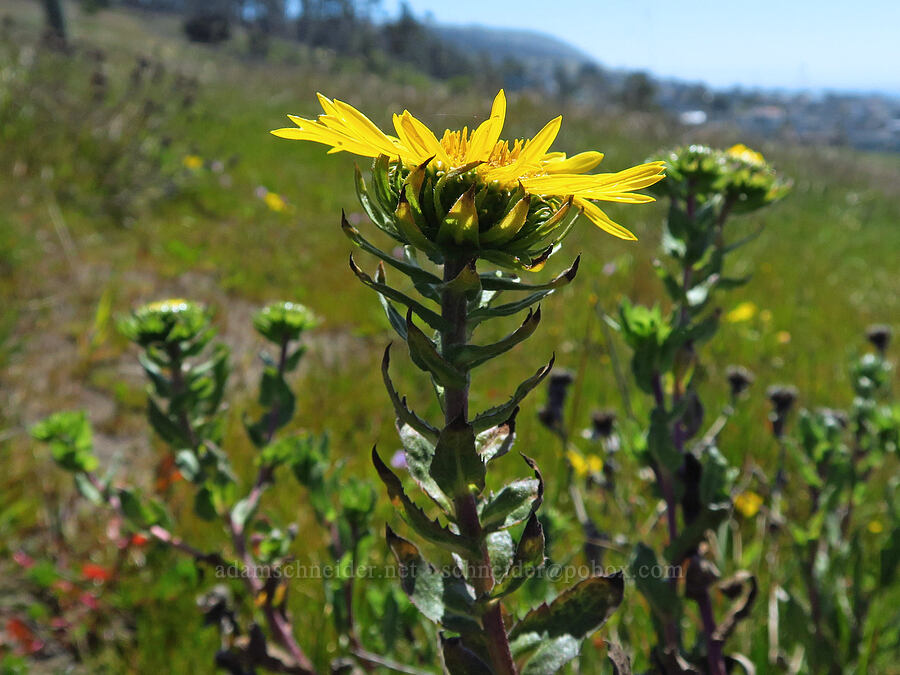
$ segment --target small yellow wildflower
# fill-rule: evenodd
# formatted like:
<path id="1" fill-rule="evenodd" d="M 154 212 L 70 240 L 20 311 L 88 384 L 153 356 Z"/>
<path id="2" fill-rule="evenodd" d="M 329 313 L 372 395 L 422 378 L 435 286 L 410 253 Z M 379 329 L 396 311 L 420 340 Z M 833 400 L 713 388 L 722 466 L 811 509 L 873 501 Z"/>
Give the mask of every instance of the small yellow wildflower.
<path id="1" fill-rule="evenodd" d="M 752 491 L 745 491 L 736 496 L 734 500 L 734 507 L 740 514 L 747 518 L 751 518 L 758 513 L 763 502 L 763 498 L 758 494 Z"/>
<path id="2" fill-rule="evenodd" d="M 870 533 L 878 534 L 884 531 L 884 527 L 880 520 L 876 520 L 869 521 L 867 528 Z"/>
<path id="3" fill-rule="evenodd" d="M 757 315 L 758 309 L 754 302 L 746 301 L 739 304 L 726 315 L 726 321 L 730 323 L 735 323 L 748 321 L 752 319 Z"/>
<path id="4" fill-rule="evenodd" d="M 567 451 L 567 458 L 577 477 L 583 478 L 589 475 L 597 474 L 601 472 L 603 468 L 603 462 L 601 458 L 595 454 L 591 454 L 586 457 L 574 450 Z"/>
<path id="5" fill-rule="evenodd" d="M 550 148 L 559 133 L 562 116 L 552 119 L 532 139 L 502 140 L 500 136 L 505 122 L 507 102 L 502 89 L 494 100 L 489 118 L 473 129 L 446 130 L 440 138 L 408 111 L 392 116 L 396 136 L 386 134 L 362 113 L 347 103 L 317 94 L 323 112 L 315 120 L 288 115 L 296 127 L 273 130 L 274 135 L 287 139 L 317 142 L 330 147 L 329 153 L 345 151 L 356 155 L 375 158 L 382 156 L 409 169 L 421 166 L 444 172 L 466 167 L 476 171 L 480 184 L 514 190 L 519 185 L 528 196 L 569 200 L 598 227 L 619 238 L 631 240 L 637 239 L 631 232 L 611 220 L 594 201 L 602 201 L 637 204 L 655 201 L 653 197 L 635 192 L 654 184 L 664 177 L 665 161 L 654 161 L 613 173 L 587 174 L 603 160 L 603 154 L 596 151 L 583 152 L 570 157 L 562 152 L 551 152 Z"/>
<path id="6" fill-rule="evenodd" d="M 792 338 L 791 334 L 787 331 L 779 331 L 776 335 L 776 339 L 779 344 L 786 344 L 790 343 Z"/>
<path id="7" fill-rule="evenodd" d="M 731 157 L 753 165 L 762 166 L 766 163 L 762 154 L 749 148 L 743 144 L 736 144 L 727 150 L 726 154 Z"/>
<path id="8" fill-rule="evenodd" d="M 183 165 L 187 168 L 191 170 L 196 170 L 202 168 L 204 164 L 203 159 L 197 155 L 186 155 L 183 159 Z"/>
<path id="9" fill-rule="evenodd" d="M 188 300 L 181 298 L 170 298 L 149 303 L 145 306 L 147 310 L 158 312 L 175 312 L 182 311 L 187 308 L 190 304 Z"/>
<path id="10" fill-rule="evenodd" d="M 287 205 L 284 199 L 279 194 L 271 192 L 267 192 L 263 198 L 263 200 L 269 209 L 275 212 L 281 212 L 285 210 Z"/>

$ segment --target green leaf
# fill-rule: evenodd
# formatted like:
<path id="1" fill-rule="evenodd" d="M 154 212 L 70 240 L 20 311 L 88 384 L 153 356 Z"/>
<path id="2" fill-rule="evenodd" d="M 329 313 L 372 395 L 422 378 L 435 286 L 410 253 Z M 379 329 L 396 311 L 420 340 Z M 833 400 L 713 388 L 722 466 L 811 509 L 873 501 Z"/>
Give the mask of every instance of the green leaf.
<path id="1" fill-rule="evenodd" d="M 485 541 L 491 563 L 492 573 L 495 579 L 501 579 L 507 574 L 514 560 L 516 545 L 509 531 L 504 530 L 486 534 Z"/>
<path id="2" fill-rule="evenodd" d="M 520 408 L 515 407 L 509 419 L 501 424 L 483 431 L 476 436 L 476 449 L 485 463 L 508 453 L 515 439 L 515 418 Z"/>
<path id="3" fill-rule="evenodd" d="M 441 633 L 441 644 L 444 668 L 449 675 L 493 675 L 493 670 L 474 652 L 465 646 L 462 639 L 458 637 L 445 638 Z"/>
<path id="4" fill-rule="evenodd" d="M 407 424 L 432 442 L 437 442 L 439 431 L 408 408 L 405 397 L 401 399 L 394 387 L 389 375 L 390 351 L 391 344 L 388 344 L 383 355 L 381 370 L 385 386 L 398 418 L 401 422 Z"/>
<path id="5" fill-rule="evenodd" d="M 85 411 L 64 411 L 51 415 L 32 427 L 31 434 L 35 439 L 49 444 L 55 462 L 63 469 L 74 472 L 90 472 L 97 468 L 99 461 L 94 454 L 92 428 Z"/>
<path id="6" fill-rule="evenodd" d="M 252 518 L 258 504 L 252 504 L 249 499 L 244 499 L 235 504 L 235 505 L 231 512 L 231 520 L 241 531 L 250 518 Z"/>
<path id="7" fill-rule="evenodd" d="M 386 539 L 400 567 L 401 586 L 414 606 L 428 619 L 448 629 L 462 633 L 482 630 L 474 608 L 475 597 L 471 588 L 458 576 L 451 573 L 443 574 L 424 559 L 415 545 L 395 534 L 391 528 L 386 526 Z"/>
<path id="8" fill-rule="evenodd" d="M 535 632 L 553 637 L 568 635 L 581 638 L 601 627 L 621 604 L 624 593 L 624 578 L 621 571 L 609 576 L 596 576 L 585 579 L 564 591 L 549 604 L 545 603 L 527 613 L 525 617 L 510 630 L 510 637 L 514 638 L 523 633 Z"/>
<path id="9" fill-rule="evenodd" d="M 518 301 L 496 306 L 481 307 L 470 312 L 468 318 L 468 324 L 470 328 L 476 326 L 481 322 L 487 319 L 491 318 L 507 316 L 518 313 L 525 310 L 555 291 L 551 288 L 532 293 Z"/>
<path id="10" fill-rule="evenodd" d="M 405 453 L 409 473 L 426 494 L 446 513 L 452 513 L 453 509 L 451 502 L 429 473 L 436 446 L 406 423 L 400 423 L 397 428 Z"/>
<path id="11" fill-rule="evenodd" d="M 674 565 L 680 564 L 703 540 L 707 531 L 716 529 L 730 514 L 730 504 L 724 503 L 722 504 L 711 504 L 704 507 L 694 521 L 692 522 L 680 532 L 676 540 L 668 545 L 664 552 L 665 559 Z"/>
<path id="12" fill-rule="evenodd" d="M 200 463 L 194 451 L 192 450 L 179 450 L 175 456 L 175 463 L 179 471 L 185 479 L 191 482 L 197 482 L 202 476 L 202 472 Z"/>
<path id="13" fill-rule="evenodd" d="M 401 338 L 405 341 L 408 339 L 405 317 L 400 313 L 386 297 L 379 293 L 378 298 L 381 305 L 390 324 Z M 378 283 L 385 283 L 384 269 L 382 264 L 376 269 L 375 281 Z"/>
<path id="14" fill-rule="evenodd" d="M 380 478 L 387 488 L 388 495 L 395 507 L 402 510 L 409 525 L 420 535 L 433 543 L 455 552 L 467 558 L 479 556 L 479 548 L 477 543 L 453 532 L 439 523 L 437 519 L 432 520 L 407 496 L 399 479 L 383 462 L 373 447 L 372 456 L 372 461 Z"/>
<path id="15" fill-rule="evenodd" d="M 681 602 L 676 589 L 668 580 L 654 573 L 664 568 L 659 562 L 655 552 L 643 543 L 637 543 L 629 567 L 630 577 L 634 579 L 636 586 L 648 602 L 654 615 L 662 621 L 678 620 L 681 614 Z"/>
<path id="16" fill-rule="evenodd" d="M 557 289 L 570 283 L 576 277 L 580 262 L 580 254 L 571 266 L 552 280 L 544 284 L 531 285 L 523 283 L 516 276 L 504 276 L 499 272 L 481 275 L 482 289 L 487 290 L 520 291 L 529 292 Z"/>
<path id="17" fill-rule="evenodd" d="M 485 474 L 485 465 L 475 448 L 475 438 L 472 426 L 465 422 L 464 416 L 460 415 L 449 423 L 440 433 L 429 470 L 429 474 L 445 494 L 455 497 L 470 494 L 474 485 L 479 492 L 484 488 Z"/>
<path id="18" fill-rule="evenodd" d="M 384 283 L 379 283 L 360 269 L 356 264 L 351 253 L 349 260 L 351 269 L 363 284 L 373 289 L 385 297 L 400 303 L 406 306 L 413 311 L 434 330 L 439 331 L 447 329 L 449 325 L 439 314 L 399 291 Z"/>
<path id="19" fill-rule="evenodd" d="M 509 350 L 529 337 L 536 331 L 541 319 L 541 310 L 539 305 L 536 311 L 530 310 L 520 327 L 503 339 L 490 345 L 453 345 L 447 354 L 448 358 L 458 367 L 465 370 L 470 370 Z"/>
<path id="20" fill-rule="evenodd" d="M 186 431 L 167 414 L 162 411 L 153 397 L 148 396 L 147 403 L 147 412 L 148 420 L 151 426 L 164 442 L 176 448 L 181 448 L 190 447 L 191 443 Z"/>
<path id="21" fill-rule="evenodd" d="M 195 493 L 194 504 L 194 511 L 200 518 L 207 521 L 211 521 L 216 519 L 218 515 L 214 502 L 213 495 L 209 487 L 203 486 Z"/>
<path id="22" fill-rule="evenodd" d="M 492 495 L 485 503 L 481 515 L 482 526 L 484 530 L 489 531 L 508 528 L 524 520 L 533 511 L 532 506 L 535 501 L 541 498 L 542 484 L 539 479 L 520 479 L 506 485 L 496 495 Z"/>
<path id="23" fill-rule="evenodd" d="M 556 673 L 566 664 L 578 655 L 581 641 L 570 635 L 561 635 L 543 643 L 529 660 L 522 671 L 522 675 L 552 675 Z"/>
<path id="24" fill-rule="evenodd" d="M 419 266 L 406 260 L 401 260 L 389 253 L 381 250 L 366 240 L 357 229 L 350 225 L 342 210 L 341 226 L 345 235 L 358 246 L 404 274 L 417 284 L 441 284 L 443 280 Z"/>
<path id="25" fill-rule="evenodd" d="M 545 541 L 542 527 L 535 512 L 532 512 L 528 520 L 517 545 L 512 564 L 506 576 L 492 589 L 491 598 L 498 598 L 513 592 L 532 576 L 544 563 L 544 551 Z"/>
<path id="26" fill-rule="evenodd" d="M 411 359 L 420 369 L 431 374 L 439 385 L 446 388 L 462 389 L 469 383 L 467 373 L 448 361 L 439 353 L 435 344 L 420 330 L 416 327 L 412 320 L 412 309 L 407 312 L 406 320 L 407 342 Z"/>
<path id="27" fill-rule="evenodd" d="M 474 263 L 470 263 L 462 268 L 455 278 L 445 283 L 443 283 L 438 287 L 440 291 L 449 291 L 455 294 L 464 295 L 470 299 L 474 298 L 479 294 L 482 289 L 480 277 L 476 271 Z"/>
<path id="28" fill-rule="evenodd" d="M 476 416 L 472 423 L 476 434 L 501 424 L 510 419 L 521 401 L 543 380 L 552 368 L 555 361 L 555 355 L 553 355 L 547 365 L 537 370 L 535 374 L 520 384 L 512 396 L 506 403 L 486 410 Z"/>
<path id="29" fill-rule="evenodd" d="M 664 408 L 657 406 L 652 410 L 647 438 L 648 451 L 655 461 L 669 472 L 674 473 L 680 468 L 683 459 L 682 454 L 673 443 L 670 417 Z"/>
<path id="30" fill-rule="evenodd" d="M 104 503 L 104 499 L 99 489 L 91 482 L 86 474 L 82 472 L 79 472 L 74 475 L 74 482 L 80 495 L 98 507 Z"/>

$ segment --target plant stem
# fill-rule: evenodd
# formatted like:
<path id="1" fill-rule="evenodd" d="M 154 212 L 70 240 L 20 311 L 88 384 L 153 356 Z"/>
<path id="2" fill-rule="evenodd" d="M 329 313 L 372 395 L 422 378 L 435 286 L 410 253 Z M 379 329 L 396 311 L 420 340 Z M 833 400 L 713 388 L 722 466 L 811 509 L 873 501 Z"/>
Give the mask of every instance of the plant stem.
<path id="1" fill-rule="evenodd" d="M 474 494 L 468 493 L 454 498 L 456 520 L 462 535 L 478 543 L 482 555 L 480 560 L 468 560 L 468 577 L 479 597 L 487 596 L 494 584 L 490 558 L 477 511 L 477 503 Z M 490 602 L 482 616 L 482 625 L 487 634 L 487 645 L 494 672 L 498 675 L 516 675 L 516 668 L 512 656 L 499 602 Z M 441 332 L 441 352 L 446 354 L 451 346 L 465 343 L 467 338 L 467 307 L 465 294 L 446 288 L 442 292 L 441 303 L 442 315 L 450 327 Z M 469 375 L 467 371 L 465 385 L 460 388 L 445 388 L 444 393 L 445 425 L 460 419 L 468 421 Z M 444 283 L 452 281 L 467 265 L 474 265 L 473 261 L 466 260 L 448 261 L 444 266 Z"/>
<path id="2" fill-rule="evenodd" d="M 703 628 L 707 643 L 707 655 L 710 675 L 726 675 L 722 646 L 722 639 L 716 635 L 716 624 L 708 589 L 704 589 L 703 593 L 696 599 L 700 611 Z"/>

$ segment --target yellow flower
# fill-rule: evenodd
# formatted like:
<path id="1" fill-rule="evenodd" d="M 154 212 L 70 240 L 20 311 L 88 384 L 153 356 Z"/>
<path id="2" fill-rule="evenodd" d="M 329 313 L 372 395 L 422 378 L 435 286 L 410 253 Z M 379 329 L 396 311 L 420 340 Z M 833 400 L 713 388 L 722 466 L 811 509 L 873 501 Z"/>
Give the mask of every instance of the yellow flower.
<path id="1" fill-rule="evenodd" d="M 729 157 L 740 160 L 749 164 L 763 167 L 766 163 L 762 154 L 749 148 L 743 144 L 736 144 L 727 150 L 726 153 Z"/>
<path id="2" fill-rule="evenodd" d="M 753 302 L 747 301 L 737 306 L 726 315 L 726 321 L 733 323 L 749 321 L 757 314 L 758 308 Z"/>
<path id="3" fill-rule="evenodd" d="M 776 339 L 779 344 L 786 344 L 790 343 L 792 338 L 791 334 L 787 331 L 781 331 L 776 334 Z"/>
<path id="4" fill-rule="evenodd" d="M 574 450 L 567 451 L 567 458 L 577 477 L 583 478 L 589 475 L 597 474 L 601 472 L 603 468 L 603 461 L 599 456 L 592 454 L 586 457 Z"/>
<path id="5" fill-rule="evenodd" d="M 281 212 L 285 210 L 287 205 L 284 199 L 279 194 L 271 192 L 267 192 L 263 198 L 263 200 L 270 210 L 277 212 Z"/>
<path id="6" fill-rule="evenodd" d="M 751 518 L 758 513 L 763 502 L 762 496 L 752 491 L 745 491 L 736 496 L 734 500 L 735 509 L 742 515 L 747 518 Z"/>
<path id="7" fill-rule="evenodd" d="M 873 520 L 868 523 L 867 528 L 870 533 L 877 534 L 883 532 L 884 528 L 883 524 L 878 520 Z"/>
<path id="8" fill-rule="evenodd" d="M 183 159 L 183 165 L 187 168 L 192 170 L 196 170 L 202 168 L 204 164 L 203 159 L 197 155 L 186 155 Z"/>
<path id="9" fill-rule="evenodd" d="M 549 151 L 560 129 L 562 116 L 552 119 L 532 139 L 508 141 L 500 138 L 506 115 L 506 98 L 502 89 L 495 98 L 489 118 L 472 130 L 445 130 L 440 139 L 424 124 L 407 111 L 392 117 L 396 136 L 386 134 L 364 115 L 347 103 L 317 94 L 323 113 L 314 120 L 288 115 L 296 127 L 273 130 L 273 134 L 281 138 L 317 142 L 331 147 L 330 153 L 345 151 L 364 157 L 387 156 L 392 161 L 411 169 L 426 163 L 436 171 L 448 171 L 471 165 L 481 182 L 510 190 L 520 184 L 526 193 L 542 197 L 572 198 L 575 204 L 598 227 L 620 238 L 631 240 L 637 239 L 631 232 L 611 220 L 594 202 L 598 200 L 634 204 L 655 201 L 652 197 L 634 192 L 654 184 L 664 177 L 664 161 L 654 161 L 614 173 L 588 174 L 604 158 L 601 152 L 586 151 L 567 158 L 566 153 Z"/>

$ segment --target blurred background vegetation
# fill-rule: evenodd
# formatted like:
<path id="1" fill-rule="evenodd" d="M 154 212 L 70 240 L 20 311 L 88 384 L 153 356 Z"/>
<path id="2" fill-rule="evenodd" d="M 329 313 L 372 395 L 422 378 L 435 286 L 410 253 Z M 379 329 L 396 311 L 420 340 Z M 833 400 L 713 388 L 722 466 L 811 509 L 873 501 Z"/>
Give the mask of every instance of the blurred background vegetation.
<path id="1" fill-rule="evenodd" d="M 103 523 L 26 435 L 30 424 L 58 409 L 86 408 L 95 426 L 99 454 L 120 470 L 142 477 L 147 490 L 180 490 L 144 428 L 143 380 L 133 351 L 114 328 L 115 317 L 144 301 L 180 295 L 213 307 L 219 330 L 235 352 L 232 400 L 253 397 L 258 341 L 251 329 L 250 315 L 267 300 L 288 299 L 306 303 L 323 318 L 298 381 L 299 425 L 330 433 L 334 452 L 345 457 L 352 472 L 372 479 L 367 452 L 376 440 L 389 455 L 399 445 L 377 365 L 391 332 L 372 293 L 358 284 L 347 266 L 348 243 L 339 232 L 340 209 L 359 222 L 349 157 L 328 158 L 319 146 L 283 143 L 266 132 L 283 124 L 285 113 L 313 116 L 316 91 L 347 100 L 386 126 L 392 113 L 408 107 L 435 128 L 472 126 L 483 118 L 499 86 L 510 91 L 508 137 L 526 137 L 559 112 L 565 116 L 556 150 L 601 149 L 606 172 L 628 167 L 662 148 L 687 142 L 752 145 L 795 183 L 792 195 L 760 217 L 735 221 L 746 234 L 766 228 L 741 254 L 734 276 L 753 274 L 711 355 L 706 379 L 712 401 L 727 401 L 726 365 L 738 363 L 756 372 L 755 394 L 723 436 L 721 447 L 732 463 L 773 467 L 776 450 L 767 430 L 766 384 L 793 382 L 805 406 L 845 406 L 851 398 L 845 367 L 867 324 L 900 320 L 899 155 L 757 137 L 728 123 L 693 128 L 654 103 L 655 82 L 641 73 L 609 78 L 601 69 L 543 69 L 514 54 L 490 60 L 451 31 L 442 38 L 408 12 L 376 22 L 377 2 L 344 0 L 304 0 L 289 22 L 279 0 L 210 3 L 88 0 L 61 5 L 63 21 L 48 24 L 43 3 L 9 0 L 0 9 L 0 542 L 0 617 L 6 648 L 32 654 L 32 662 L 48 672 L 78 662 L 89 672 L 208 671 L 219 638 L 193 608 L 203 582 L 194 568 L 161 549 L 117 552 Z M 663 211 L 654 204 L 609 213 L 639 234 L 638 244 L 622 243 L 583 225 L 573 233 L 569 250 L 584 253 L 578 279 L 544 307 L 545 326 L 515 359 L 501 360 L 474 379 L 473 404 L 481 408 L 499 400 L 516 380 L 513 360 L 541 365 L 551 353 L 578 378 L 569 419 L 575 431 L 589 426 L 594 409 L 623 407 L 609 355 L 622 348 L 603 330 L 600 315 L 612 311 L 622 296 L 652 304 L 659 290 L 651 264 L 658 247 Z M 519 414 L 519 448 L 548 469 L 557 465 L 558 444 L 537 420 L 538 395 Z M 329 635 L 329 618 L 312 609 L 323 605 L 322 588 L 309 581 L 296 587 L 299 633 Z M 270 494 L 270 508 L 302 523 L 304 542 L 326 541 L 292 489 Z M 240 435 L 241 408 L 230 410 L 235 464 L 250 466 L 254 451 Z M 430 398 L 399 353 L 396 381 L 421 406 Z M 202 545 L 207 532 L 184 509 L 187 529 Z M 315 562 L 315 545 L 296 551 L 300 561 Z M 631 476 L 634 500 L 645 500 L 641 479 Z M 570 261 L 554 258 L 545 275 L 557 274 Z M 317 660 L 335 647 L 323 638 Z M 33 622 L 56 627 L 38 634 Z"/>

